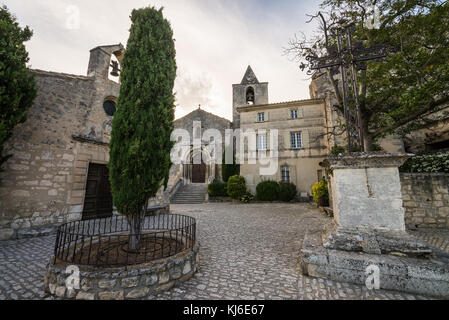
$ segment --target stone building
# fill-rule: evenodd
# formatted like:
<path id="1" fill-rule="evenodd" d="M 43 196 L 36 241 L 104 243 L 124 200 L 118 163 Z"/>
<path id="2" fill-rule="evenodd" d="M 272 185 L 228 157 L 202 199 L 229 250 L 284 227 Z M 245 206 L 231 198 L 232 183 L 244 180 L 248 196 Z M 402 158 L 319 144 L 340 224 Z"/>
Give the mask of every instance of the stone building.
<path id="1" fill-rule="evenodd" d="M 192 150 L 186 156 L 182 165 L 177 166 L 171 170 L 178 171 L 180 176 L 184 179 L 185 183 L 202 183 L 211 182 L 216 179 L 221 181 L 222 177 L 222 173 L 220 161 L 215 161 L 214 154 L 210 155 L 212 151 L 205 148 L 211 141 L 213 137 L 209 134 L 210 130 L 219 130 L 220 138 L 225 136 L 225 130 L 231 128 L 231 122 L 224 118 L 219 117 L 203 110 L 199 108 L 174 122 L 175 129 L 185 129 L 189 134 L 189 141 L 187 145 Z M 195 148 L 194 146 L 194 138 L 201 142 L 201 148 Z M 220 143 L 221 150 L 224 150 L 224 138 L 220 142 L 218 138 L 215 140 Z"/>
<path id="2" fill-rule="evenodd" d="M 312 185 L 318 181 L 323 175 L 323 169 L 319 164 L 324 158 L 328 151 L 327 142 L 324 138 L 325 118 L 325 99 L 314 99 L 293 101 L 278 103 L 268 103 L 268 83 L 259 81 L 249 66 L 241 83 L 233 85 L 233 104 L 234 124 L 238 123 L 242 133 L 248 130 L 256 130 L 256 149 L 258 157 L 261 152 L 265 152 L 268 159 L 273 160 L 276 167 L 272 174 L 261 174 L 261 168 L 268 167 L 259 160 L 250 163 L 251 156 L 246 141 L 245 154 L 245 163 L 241 165 L 241 174 L 245 179 L 249 189 L 254 193 L 258 183 L 264 180 L 291 182 L 295 184 L 299 192 L 305 197 L 309 196 Z M 274 129 L 278 130 L 278 154 L 273 153 L 270 139 L 275 137 L 269 133 Z M 277 161 L 273 158 L 277 156 Z"/>
<path id="3" fill-rule="evenodd" d="M 101 46 L 91 50 L 87 76 L 66 74 L 36 70 L 31 70 L 36 80 L 38 93 L 33 105 L 29 110 L 26 122 L 15 127 L 12 137 L 6 145 L 5 153 L 14 155 L 5 163 L 5 171 L 0 173 L 0 240 L 38 234 L 55 225 L 70 221 L 109 216 L 113 214 L 112 198 L 109 185 L 107 164 L 109 160 L 109 143 L 113 115 L 115 111 L 120 84 L 110 76 L 111 60 L 120 64 L 125 48 L 120 45 Z M 162 195 L 159 195 L 152 203 L 162 203 Z"/>

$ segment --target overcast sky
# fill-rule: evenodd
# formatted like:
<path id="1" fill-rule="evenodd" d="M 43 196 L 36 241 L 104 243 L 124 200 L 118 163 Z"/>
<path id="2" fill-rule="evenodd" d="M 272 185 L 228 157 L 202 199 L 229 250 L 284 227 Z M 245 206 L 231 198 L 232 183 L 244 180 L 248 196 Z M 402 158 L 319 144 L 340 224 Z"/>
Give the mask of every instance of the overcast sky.
<path id="1" fill-rule="evenodd" d="M 283 55 L 283 47 L 287 46 L 288 40 L 300 31 L 311 35 L 314 26 L 306 23 L 306 14 L 316 13 L 320 0 L 168 0 L 160 1 L 124 0 L 0 0 L 0 4 L 6 4 L 21 24 L 30 26 L 34 31 L 34 37 L 26 44 L 30 54 L 30 63 L 32 68 L 59 72 L 86 75 L 90 49 L 100 45 L 122 43 L 126 46 L 130 24 L 129 16 L 132 9 L 151 5 L 164 6 L 164 15 L 171 23 L 176 41 L 178 73 L 175 89 L 177 93 L 176 117 L 178 118 L 197 108 L 200 103 L 205 110 L 232 120 L 232 83 L 240 83 L 248 65 L 252 67 L 259 81 L 269 81 L 269 103 L 309 98 L 309 76 L 299 70 L 297 63 Z M 79 29 L 75 16 L 79 9 Z"/>

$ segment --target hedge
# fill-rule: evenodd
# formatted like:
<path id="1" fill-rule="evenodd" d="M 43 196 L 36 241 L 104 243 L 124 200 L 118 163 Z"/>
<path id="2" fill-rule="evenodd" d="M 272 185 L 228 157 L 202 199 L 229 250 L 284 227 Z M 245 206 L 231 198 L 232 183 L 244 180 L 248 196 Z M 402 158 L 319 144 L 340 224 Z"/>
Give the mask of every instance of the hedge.
<path id="1" fill-rule="evenodd" d="M 246 183 L 244 177 L 243 177 L 239 175 L 234 175 L 229 178 L 227 185 L 227 191 L 228 195 L 232 197 L 234 199 L 239 199 L 246 194 L 247 189 L 246 188 Z"/>
<path id="2" fill-rule="evenodd" d="M 279 185 L 279 198 L 280 200 L 285 202 L 289 202 L 295 198 L 297 194 L 297 189 L 295 184 L 291 183 L 284 182 L 280 182 Z"/>
<path id="3" fill-rule="evenodd" d="M 217 181 L 212 182 L 214 183 L 209 184 L 207 189 L 208 191 L 209 196 L 216 197 L 224 197 L 228 196 L 226 189 L 227 188 L 227 184 L 225 182 Z"/>
<path id="4" fill-rule="evenodd" d="M 256 196 L 258 200 L 265 201 L 274 201 L 279 199 L 279 185 L 276 181 L 266 180 L 268 181 L 263 181 L 259 183 L 256 187 Z"/>
<path id="5" fill-rule="evenodd" d="M 427 155 L 417 156 L 411 158 L 406 161 L 403 166 L 399 167 L 401 172 L 418 173 L 449 173 L 449 152 L 445 153 L 440 153 Z"/>

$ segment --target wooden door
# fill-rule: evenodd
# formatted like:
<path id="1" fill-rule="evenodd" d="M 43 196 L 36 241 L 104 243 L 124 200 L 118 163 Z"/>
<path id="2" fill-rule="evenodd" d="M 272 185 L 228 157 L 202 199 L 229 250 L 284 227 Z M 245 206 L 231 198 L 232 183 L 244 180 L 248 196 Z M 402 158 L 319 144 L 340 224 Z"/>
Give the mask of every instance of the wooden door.
<path id="1" fill-rule="evenodd" d="M 83 214 L 82 216 L 83 220 L 108 217 L 112 216 L 113 212 L 112 195 L 110 190 L 109 173 L 108 169 L 106 165 L 94 164 L 90 163 L 89 168 L 84 205 Z"/>
<path id="2" fill-rule="evenodd" d="M 203 164 L 193 164 L 192 167 L 192 183 L 205 183 L 206 173 L 206 164 L 202 163 Z"/>

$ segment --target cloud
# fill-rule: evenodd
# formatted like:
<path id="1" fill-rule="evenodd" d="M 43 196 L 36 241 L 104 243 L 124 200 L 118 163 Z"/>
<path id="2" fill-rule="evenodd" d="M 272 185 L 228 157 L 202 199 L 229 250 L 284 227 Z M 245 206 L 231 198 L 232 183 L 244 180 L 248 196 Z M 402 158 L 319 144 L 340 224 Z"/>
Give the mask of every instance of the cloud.
<path id="1" fill-rule="evenodd" d="M 175 86 L 176 96 L 176 114 L 177 118 L 181 117 L 195 109 L 200 105 L 206 109 L 211 109 L 213 102 L 211 98 L 212 84 L 211 79 L 205 75 L 193 77 L 191 74 L 183 73 L 179 75 L 179 71 Z"/>
<path id="2" fill-rule="evenodd" d="M 178 77 L 176 85 L 178 109 L 175 116 L 179 117 L 201 104 L 203 108 L 220 116 L 232 119 L 232 83 L 239 83 L 248 65 L 251 65 L 259 80 L 269 82 L 269 94 L 270 102 L 275 102 L 309 98 L 309 81 L 306 75 L 299 70 L 297 64 L 281 54 L 289 39 L 298 31 L 311 32 L 311 26 L 305 24 L 307 13 L 314 13 L 317 9 L 319 1 L 309 0 L 304 1 L 282 0 L 277 1 L 259 0 L 160 0 L 151 2 L 157 7 L 164 6 L 164 15 L 171 23 L 173 29 L 177 53 Z M 129 16 L 132 9 L 147 6 L 148 2 L 144 0 L 130 0 L 126 1 L 112 0 L 3 0 L 22 25 L 29 25 L 35 32 L 31 41 L 27 44 L 33 68 L 77 74 L 86 74 L 89 55 L 89 50 L 99 45 L 120 43 L 126 44 L 129 33 L 130 21 Z M 80 14 L 80 29 L 74 30 L 66 28 L 69 15 L 67 8 L 72 5 L 78 6 Z"/>

